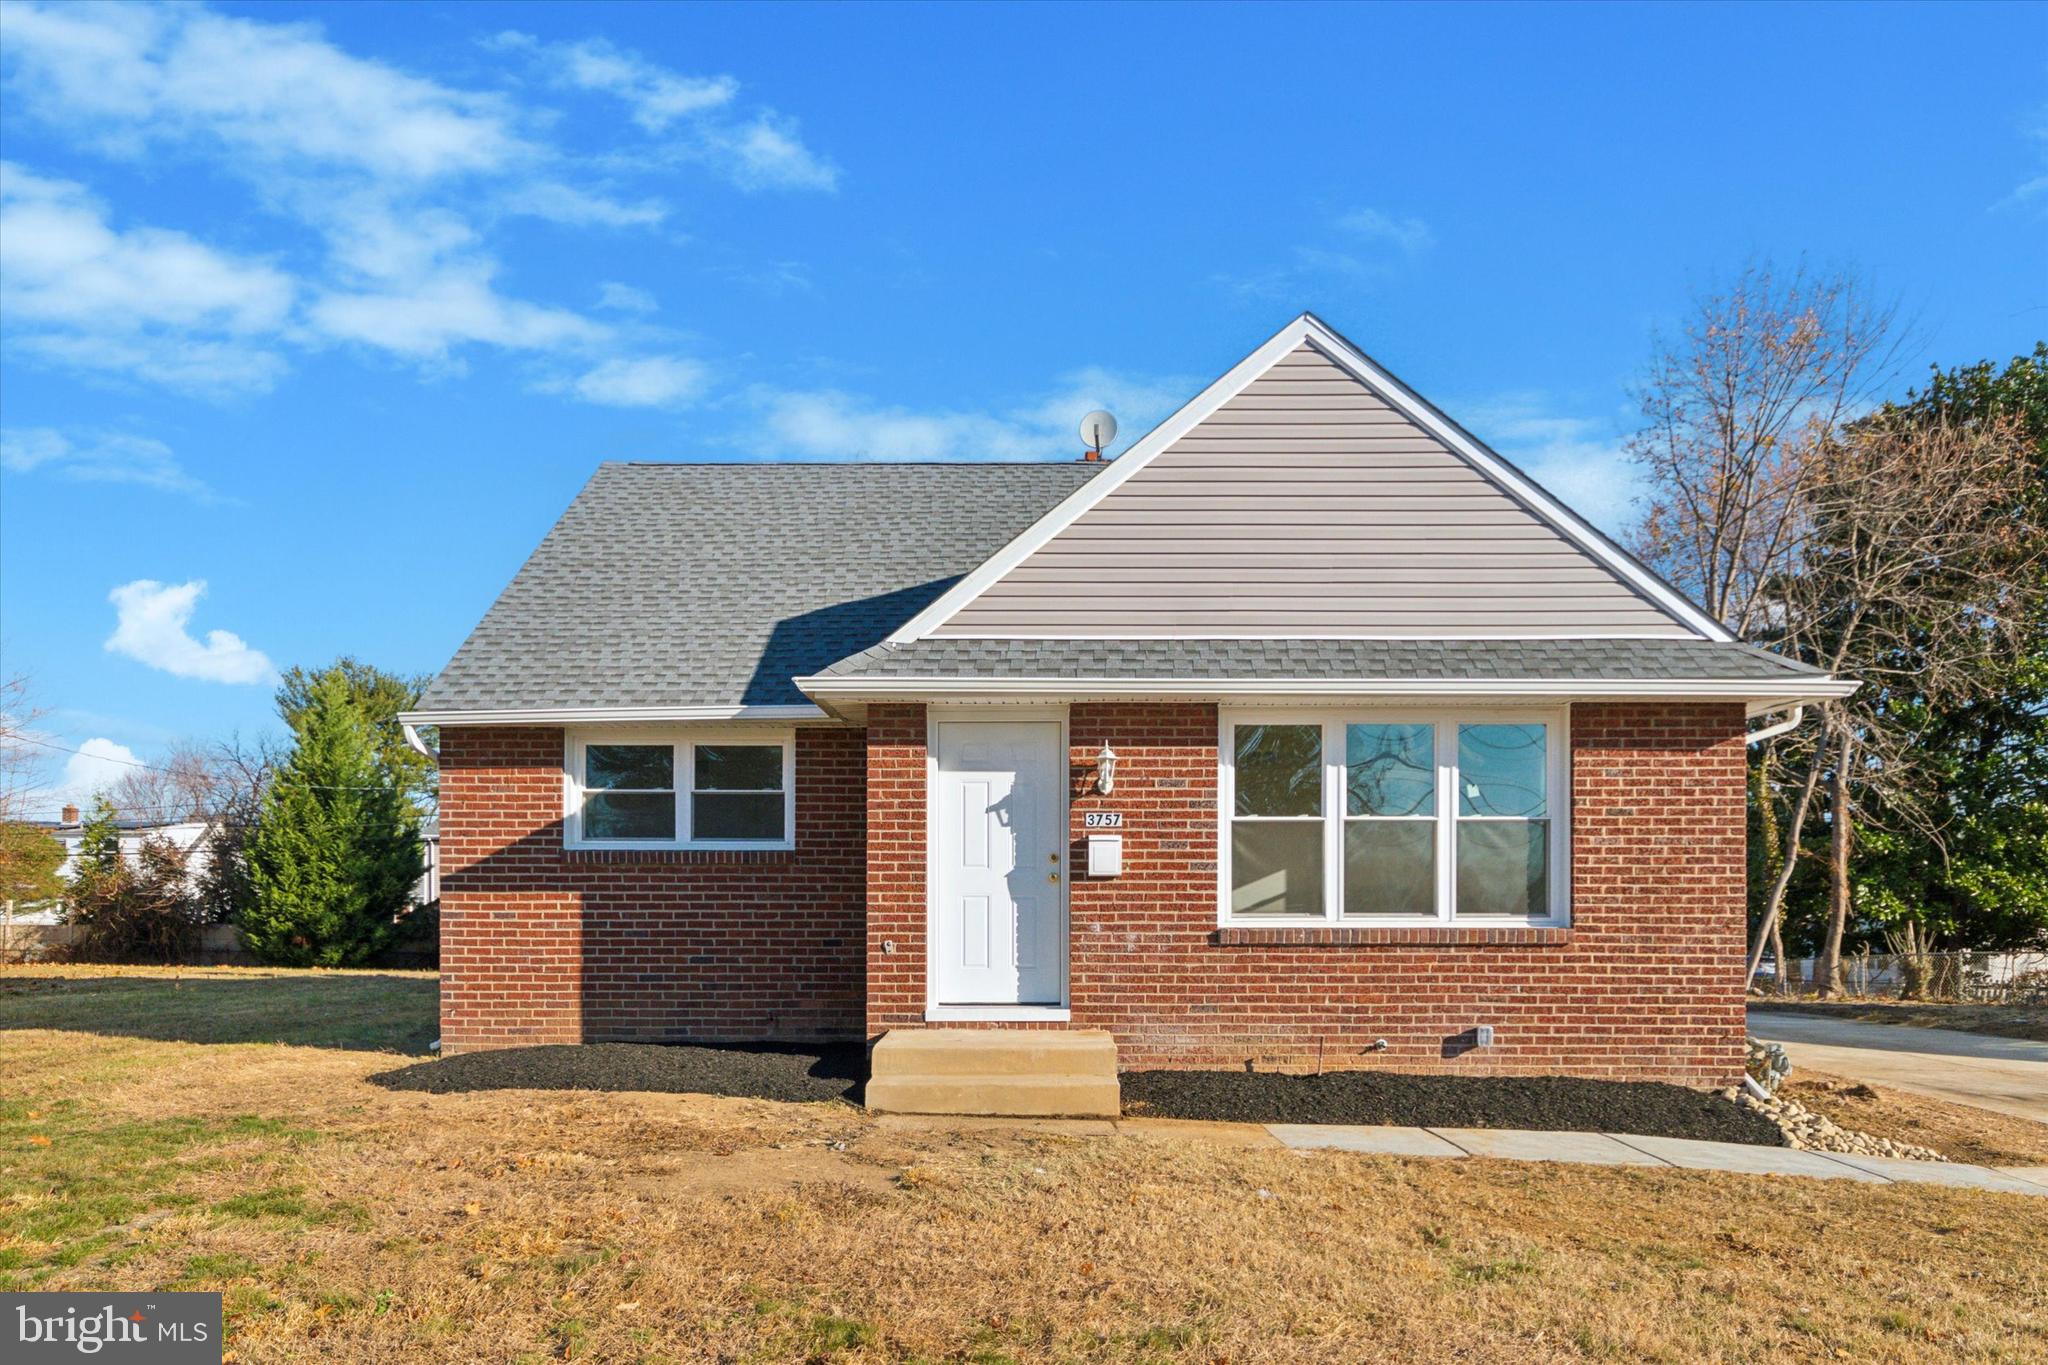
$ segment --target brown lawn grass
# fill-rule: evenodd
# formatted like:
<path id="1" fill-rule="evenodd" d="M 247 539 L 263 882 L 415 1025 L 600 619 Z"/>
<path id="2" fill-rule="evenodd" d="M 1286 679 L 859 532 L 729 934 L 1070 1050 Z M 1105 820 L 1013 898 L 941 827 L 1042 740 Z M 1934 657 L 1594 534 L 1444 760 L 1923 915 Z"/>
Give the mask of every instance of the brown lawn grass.
<path id="1" fill-rule="evenodd" d="M 2048 1166 L 2048 1125 L 1972 1106 L 1946 1102 L 1903 1090 L 1868 1084 L 1798 1067 L 1780 1092 L 1845 1127 L 1934 1149 L 1954 1160 L 1998 1166 Z"/>
<path id="2" fill-rule="evenodd" d="M 1406 1360 L 2038 1360 L 2048 1355 L 2048 1204 L 2022 1197 L 1945 1189 L 1490 1162 L 1435 1163 L 1242 1147 L 1150 1128 L 1107 1136 L 880 1128 L 854 1108 L 663 1095 L 393 1094 L 364 1078 L 405 1059 L 335 1042 L 336 1020 L 296 1018 L 295 999 L 331 1013 L 339 981 L 380 999 L 387 983 L 322 973 L 289 976 L 267 1029 L 238 1022 L 224 1043 L 173 1040 L 144 997 L 127 997 L 131 1028 L 80 1020 L 71 992 L 105 992 L 93 982 L 0 993 L 0 1288 L 208 1288 L 226 1292 L 231 1346 L 239 1361 L 763 1360 L 1127 1361 Z M 135 976 L 189 1015 L 183 986 Z M 324 1046 L 238 1040 L 251 1032 L 330 1040 Z M 395 1038 L 431 1024 L 425 1015 L 388 1024 Z"/>
<path id="3" fill-rule="evenodd" d="M 2032 1041 L 2048 1041 L 2048 1004 L 1971 1004 L 1870 999 L 1818 1001 L 1787 1001 L 1766 997 L 1751 997 L 1751 1008 L 1872 1023 L 1959 1030 Z"/>

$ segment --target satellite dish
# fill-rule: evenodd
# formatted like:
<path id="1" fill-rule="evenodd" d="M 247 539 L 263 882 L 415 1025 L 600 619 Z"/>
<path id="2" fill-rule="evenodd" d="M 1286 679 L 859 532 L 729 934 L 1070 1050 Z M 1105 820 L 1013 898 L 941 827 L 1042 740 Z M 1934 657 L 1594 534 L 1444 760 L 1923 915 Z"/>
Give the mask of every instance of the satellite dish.
<path id="1" fill-rule="evenodd" d="M 1087 414 L 1081 421 L 1080 432 L 1089 449 L 1100 451 L 1113 441 L 1118 431 L 1118 425 L 1114 416 L 1106 410 L 1095 410 Z"/>

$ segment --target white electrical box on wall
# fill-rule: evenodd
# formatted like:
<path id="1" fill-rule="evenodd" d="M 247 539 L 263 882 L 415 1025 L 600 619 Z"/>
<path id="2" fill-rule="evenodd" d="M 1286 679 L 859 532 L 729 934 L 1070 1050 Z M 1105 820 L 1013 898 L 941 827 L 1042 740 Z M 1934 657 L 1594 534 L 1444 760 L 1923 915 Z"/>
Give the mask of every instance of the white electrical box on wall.
<path id="1" fill-rule="evenodd" d="M 1115 877 L 1121 875 L 1122 851 L 1122 835 L 1089 834 L 1087 838 L 1087 870 L 1090 877 Z"/>

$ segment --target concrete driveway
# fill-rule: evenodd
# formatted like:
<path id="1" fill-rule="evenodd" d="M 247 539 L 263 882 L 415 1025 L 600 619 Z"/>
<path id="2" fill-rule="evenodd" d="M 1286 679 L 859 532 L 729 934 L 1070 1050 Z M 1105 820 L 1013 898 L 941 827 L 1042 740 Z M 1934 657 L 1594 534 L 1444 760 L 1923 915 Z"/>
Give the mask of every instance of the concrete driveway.
<path id="1" fill-rule="evenodd" d="M 1751 1036 L 1784 1044 L 1796 1068 L 1802 1067 L 2048 1123 L 2048 1044 L 1951 1030 L 1868 1023 L 1775 1012 L 1753 1006 L 1747 1018 Z"/>

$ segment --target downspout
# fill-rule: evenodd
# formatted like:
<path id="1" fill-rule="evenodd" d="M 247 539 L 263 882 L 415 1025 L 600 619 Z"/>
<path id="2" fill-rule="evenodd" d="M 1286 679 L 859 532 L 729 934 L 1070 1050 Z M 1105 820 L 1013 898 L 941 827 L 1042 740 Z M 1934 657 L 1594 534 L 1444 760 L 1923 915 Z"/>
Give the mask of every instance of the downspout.
<path id="1" fill-rule="evenodd" d="M 1752 745 L 1788 732 L 1797 727 L 1803 719 L 1805 708 L 1804 703 L 1793 707 L 1791 715 L 1785 720 L 1756 730 L 1748 731 L 1746 735 L 1746 743 Z"/>
<path id="2" fill-rule="evenodd" d="M 427 745 L 421 738 L 415 725 L 409 722 L 401 722 L 402 734 L 407 745 L 414 750 L 438 765 L 438 753 L 436 749 Z"/>

